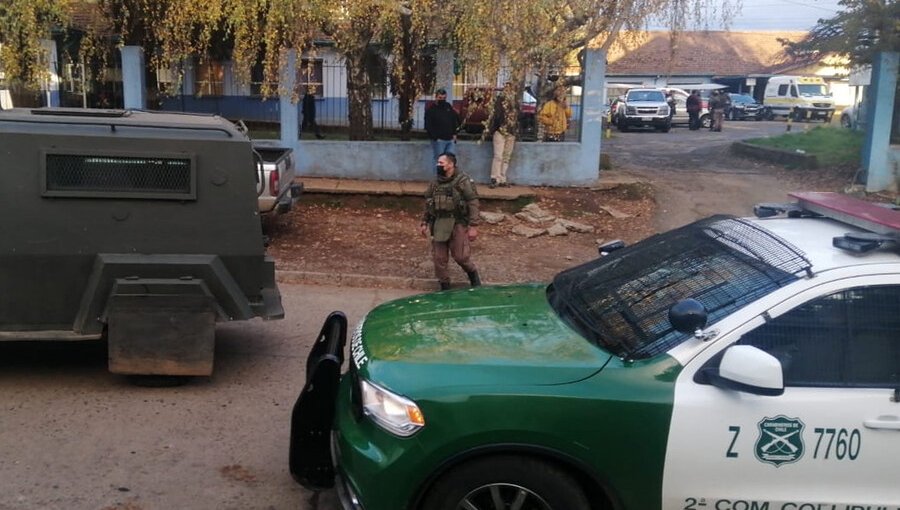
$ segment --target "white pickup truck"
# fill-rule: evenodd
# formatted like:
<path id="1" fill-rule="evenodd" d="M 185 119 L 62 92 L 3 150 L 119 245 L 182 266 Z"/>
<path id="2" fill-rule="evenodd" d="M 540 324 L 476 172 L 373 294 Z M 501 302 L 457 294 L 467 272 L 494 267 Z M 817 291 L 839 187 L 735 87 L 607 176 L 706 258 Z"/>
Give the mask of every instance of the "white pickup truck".
<path id="1" fill-rule="evenodd" d="M 259 211 L 262 215 L 271 213 L 280 214 L 288 212 L 298 200 L 303 188 L 301 183 L 294 182 L 295 174 L 295 167 L 292 149 L 280 146 L 276 140 L 253 140 L 253 150 L 259 156 L 258 165 L 257 188 Z"/>

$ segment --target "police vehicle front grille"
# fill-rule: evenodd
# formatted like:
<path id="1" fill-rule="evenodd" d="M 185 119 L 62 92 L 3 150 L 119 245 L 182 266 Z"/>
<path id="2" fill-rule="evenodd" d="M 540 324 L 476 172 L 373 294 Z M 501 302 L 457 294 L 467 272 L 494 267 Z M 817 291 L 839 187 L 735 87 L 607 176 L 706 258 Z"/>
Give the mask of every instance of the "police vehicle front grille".
<path id="1" fill-rule="evenodd" d="M 67 196 L 92 195 L 121 196 L 131 199 L 135 194 L 150 197 L 183 199 L 193 194 L 192 161 L 187 158 L 176 158 L 57 154 L 47 154 L 45 164 L 45 189 L 48 195 Z"/>
<path id="2" fill-rule="evenodd" d="M 577 329 L 603 347 L 624 358 L 633 359 L 647 358 L 666 351 L 687 339 L 689 335 L 673 329 L 668 319 L 668 310 L 680 300 L 692 297 L 707 307 L 709 324 L 797 279 L 812 266 L 802 252 L 785 241 L 747 221 L 725 216 L 716 216 L 654 237 L 632 247 L 613 252 L 609 255 L 559 274 L 548 291 L 553 307 Z"/>

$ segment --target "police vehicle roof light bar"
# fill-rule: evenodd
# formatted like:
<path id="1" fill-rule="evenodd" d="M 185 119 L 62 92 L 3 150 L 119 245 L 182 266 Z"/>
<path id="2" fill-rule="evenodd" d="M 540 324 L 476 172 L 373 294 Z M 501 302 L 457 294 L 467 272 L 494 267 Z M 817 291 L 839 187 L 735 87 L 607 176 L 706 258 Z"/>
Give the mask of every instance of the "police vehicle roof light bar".
<path id="1" fill-rule="evenodd" d="M 789 217 L 827 217 L 867 231 L 862 233 L 850 233 L 834 238 L 832 244 L 837 248 L 858 253 L 865 253 L 886 245 L 893 247 L 900 245 L 900 208 L 891 204 L 880 204 L 863 201 L 843 194 L 828 192 L 797 192 L 788 194 L 798 202 L 788 204 L 762 203 L 754 206 L 755 216 L 762 218 L 785 214 Z"/>

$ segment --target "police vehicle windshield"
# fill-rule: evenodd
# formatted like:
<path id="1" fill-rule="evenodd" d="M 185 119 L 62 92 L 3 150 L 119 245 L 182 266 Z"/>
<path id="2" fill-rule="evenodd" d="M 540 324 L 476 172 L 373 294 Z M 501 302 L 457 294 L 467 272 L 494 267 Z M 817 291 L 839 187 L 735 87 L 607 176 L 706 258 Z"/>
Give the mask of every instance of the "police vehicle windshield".
<path id="1" fill-rule="evenodd" d="M 810 264 L 803 254 L 784 240 L 748 221 L 725 216 L 715 216 L 664 234 L 654 236 L 635 245 L 558 274 L 547 290 L 548 302 L 561 318 L 588 340 L 618 356 L 629 359 L 644 359 L 666 351 L 687 339 L 689 335 L 675 330 L 668 321 L 668 309 L 680 300 L 692 297 L 706 306 L 710 323 L 797 279 L 810 268 Z"/>

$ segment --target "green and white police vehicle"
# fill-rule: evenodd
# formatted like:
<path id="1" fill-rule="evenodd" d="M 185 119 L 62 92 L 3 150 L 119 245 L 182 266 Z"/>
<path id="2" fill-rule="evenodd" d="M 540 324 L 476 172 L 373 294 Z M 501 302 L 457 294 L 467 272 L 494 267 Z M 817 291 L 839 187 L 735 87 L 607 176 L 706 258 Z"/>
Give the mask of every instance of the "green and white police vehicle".
<path id="1" fill-rule="evenodd" d="M 757 218 L 712 217 L 648 239 L 557 275 L 550 285 L 495 286 L 418 295 L 384 304 L 371 311 L 351 336 L 346 373 L 341 374 L 348 322 L 338 311 L 328 318 L 308 360 L 307 383 L 293 411 L 290 452 L 291 473 L 301 483 L 314 489 L 335 486 L 343 508 L 371 510 L 607 510 L 900 510 L 900 257 L 897 250 L 899 211 L 832 194 L 802 193 L 793 204 L 757 206 Z"/>

